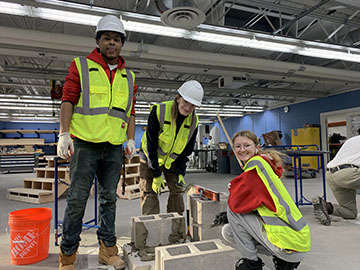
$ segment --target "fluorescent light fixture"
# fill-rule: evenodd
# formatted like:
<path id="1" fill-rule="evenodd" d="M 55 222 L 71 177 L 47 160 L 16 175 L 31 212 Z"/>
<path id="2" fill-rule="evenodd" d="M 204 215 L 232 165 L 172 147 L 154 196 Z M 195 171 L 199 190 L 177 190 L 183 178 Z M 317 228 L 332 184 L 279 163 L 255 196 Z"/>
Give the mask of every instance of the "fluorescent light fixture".
<path id="1" fill-rule="evenodd" d="M 51 121 L 58 122 L 58 118 L 52 117 L 44 117 L 30 116 L 26 117 L 24 116 L 18 117 L 14 117 L 12 116 L 8 117 L 0 116 L 0 120 L 13 121 L 22 122 L 33 121 Z"/>
<path id="2" fill-rule="evenodd" d="M 0 104 L 5 103 L 20 103 L 18 104 L 24 103 L 28 103 L 45 104 L 53 104 L 60 105 L 61 103 L 61 101 L 44 100 L 38 99 L 40 100 L 34 99 L 8 99 L 0 98 Z"/>
<path id="3" fill-rule="evenodd" d="M 241 117 L 244 115 L 240 113 L 234 114 L 236 113 L 225 113 L 219 112 L 219 115 L 223 117 Z M 202 113 L 197 113 L 198 116 L 206 116 L 210 117 L 211 116 L 215 116 L 216 118 L 217 114 L 215 113 L 206 113 L 200 112 Z"/>
<path id="4" fill-rule="evenodd" d="M 37 101 L 39 99 L 44 100 L 51 100 L 51 97 L 43 96 L 32 96 L 22 95 L 22 96 L 7 94 L 0 94 L 0 98 L 5 98 L 22 99 L 35 99 L 35 97 Z"/>
<path id="5" fill-rule="evenodd" d="M 59 6 L 81 10 L 100 12 L 106 14 L 123 15 L 123 22 L 126 30 L 142 33 L 189 39 L 203 42 L 207 42 L 225 45 L 244 47 L 285 53 L 289 53 L 320 58 L 341 60 L 355 62 L 360 62 L 360 49 L 349 47 L 302 40 L 265 34 L 251 32 L 216 26 L 202 24 L 197 27 L 195 32 L 161 25 L 159 17 L 128 12 L 121 12 L 114 10 L 72 3 L 56 0 L 37 0 L 36 2 L 50 5 Z M 0 2 L 0 13 L 41 18 L 51 20 L 94 26 L 96 25 L 101 16 L 86 14 L 82 13 L 49 8 L 39 7 L 6 2 Z"/>
<path id="6" fill-rule="evenodd" d="M 0 109 L 5 110 L 18 110 L 35 111 L 52 111 L 54 110 L 53 108 L 49 107 L 29 107 L 13 106 L 6 106 L 0 105 Z M 58 110 L 59 109 L 55 109 L 56 110 Z"/>

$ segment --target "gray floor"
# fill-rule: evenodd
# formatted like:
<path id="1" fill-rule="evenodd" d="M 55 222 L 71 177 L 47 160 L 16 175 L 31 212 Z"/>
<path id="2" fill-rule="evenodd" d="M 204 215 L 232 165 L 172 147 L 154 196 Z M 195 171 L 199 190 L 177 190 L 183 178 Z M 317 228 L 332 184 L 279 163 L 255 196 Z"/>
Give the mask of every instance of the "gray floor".
<path id="1" fill-rule="evenodd" d="M 327 227 L 319 224 L 313 218 L 313 211 L 312 206 L 305 206 L 299 207 L 310 227 L 312 239 L 312 250 L 306 257 L 298 269 L 315 270 L 338 270 L 343 269 L 352 270 L 359 269 L 360 261 L 359 251 L 360 249 L 360 220 L 347 221 L 339 218 L 334 220 L 331 226 Z M 40 270 L 57 269 L 57 261 L 58 247 L 55 247 L 53 230 L 51 228 L 49 256 L 46 260 L 32 265 L 20 266 L 12 265 L 10 261 L 10 240 L 8 222 L 8 213 L 20 209 L 36 207 L 49 207 L 54 209 L 53 203 L 49 203 L 40 205 L 30 204 L 14 201 L 10 201 L 6 199 L 7 188 L 16 187 L 22 187 L 22 178 L 35 175 L 31 173 L 12 173 L 10 174 L 0 173 L 0 202 L 2 215 L 0 219 L 0 270 L 24 269 L 29 270 L 35 269 Z M 139 199 L 131 200 L 127 200 L 119 199 L 117 203 L 117 216 L 116 231 L 120 244 L 129 242 L 130 232 L 130 217 L 141 215 L 139 203 Z M 187 183 L 192 183 L 197 184 L 222 192 L 227 192 L 227 183 L 235 176 L 228 174 L 207 173 L 203 172 L 201 173 L 189 173 L 186 177 Z M 83 250 L 89 260 L 96 260 L 97 246 L 95 231 L 94 228 L 83 232 L 80 250 Z M 319 178 L 306 178 L 303 185 L 305 198 L 311 199 L 312 197 L 322 193 L 322 180 Z M 294 180 L 290 177 L 283 180 L 291 195 L 294 196 Z M 87 220 L 91 218 L 93 213 L 93 197 L 90 197 L 85 219 Z M 59 198 L 59 218 L 62 219 L 65 205 L 65 198 Z M 161 206 L 161 211 L 164 212 L 168 193 L 164 193 L 160 196 Z M 266 264 L 266 269 L 274 269 L 271 262 L 271 259 L 262 257 Z M 333 195 L 327 187 L 328 201 L 334 201 Z M 85 269 L 80 264 L 77 269 Z M 50 225 L 53 227 L 53 219 Z M 358 198 L 358 206 L 360 199 Z M 88 256 L 89 252 L 92 256 Z"/>

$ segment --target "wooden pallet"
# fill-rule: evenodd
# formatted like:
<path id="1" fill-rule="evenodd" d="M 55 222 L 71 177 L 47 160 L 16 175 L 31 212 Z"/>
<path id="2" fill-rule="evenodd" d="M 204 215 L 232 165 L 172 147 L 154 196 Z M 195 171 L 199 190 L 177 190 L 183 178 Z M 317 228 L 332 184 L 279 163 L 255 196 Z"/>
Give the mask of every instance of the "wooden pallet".
<path id="1" fill-rule="evenodd" d="M 21 201 L 22 202 L 38 204 L 50 202 L 54 201 L 53 196 L 53 192 L 48 190 L 44 190 L 28 188 L 11 188 L 6 191 L 8 191 L 7 198 L 9 200 Z"/>
<path id="2" fill-rule="evenodd" d="M 54 167 L 47 167 L 43 168 L 35 168 L 37 178 L 53 178 L 54 180 L 55 175 L 55 171 Z M 70 169 L 67 167 L 58 167 L 58 178 L 62 179 L 63 180 L 70 181 Z"/>
<path id="3" fill-rule="evenodd" d="M 47 167 L 39 168 L 35 168 L 36 174 L 36 178 L 23 178 L 23 188 L 11 188 L 7 190 L 8 192 L 7 198 L 10 200 L 15 200 L 24 202 L 40 204 L 41 203 L 51 202 L 55 200 L 54 193 L 55 195 L 55 171 L 54 164 L 53 160 L 49 160 Z M 58 198 L 69 188 L 70 182 L 70 171 L 68 167 L 58 167 Z"/>
<path id="4" fill-rule="evenodd" d="M 119 189 L 117 195 L 118 193 L 119 198 L 126 199 L 130 200 L 139 198 L 140 196 L 140 192 L 139 185 L 137 184 L 133 185 L 127 185 L 125 188 L 125 192 L 124 196 L 122 193 L 122 189 L 119 193 Z"/>
<path id="5" fill-rule="evenodd" d="M 117 189 L 117 194 L 119 198 L 126 199 L 130 199 L 128 200 L 139 198 L 140 196 L 140 191 L 138 185 L 140 177 L 140 157 L 137 155 L 130 160 L 126 158 L 124 158 L 125 168 L 125 180 L 124 179 L 124 167 L 123 169 L 122 167 L 120 180 Z M 125 181 L 125 187 L 126 186 L 124 195 L 122 194 L 122 190 L 123 182 Z"/>

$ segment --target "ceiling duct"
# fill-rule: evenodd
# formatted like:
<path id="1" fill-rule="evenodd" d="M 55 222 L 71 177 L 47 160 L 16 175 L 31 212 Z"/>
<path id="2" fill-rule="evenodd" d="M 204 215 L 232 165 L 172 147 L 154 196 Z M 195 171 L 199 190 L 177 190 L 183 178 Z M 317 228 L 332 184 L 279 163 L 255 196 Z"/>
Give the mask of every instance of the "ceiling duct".
<path id="1" fill-rule="evenodd" d="M 192 29 L 204 22 L 206 18 L 205 13 L 201 10 L 195 7 L 195 5 L 192 0 L 173 0 L 173 7 L 169 9 L 162 13 L 161 18 L 162 23 L 168 26 L 186 29 Z"/>

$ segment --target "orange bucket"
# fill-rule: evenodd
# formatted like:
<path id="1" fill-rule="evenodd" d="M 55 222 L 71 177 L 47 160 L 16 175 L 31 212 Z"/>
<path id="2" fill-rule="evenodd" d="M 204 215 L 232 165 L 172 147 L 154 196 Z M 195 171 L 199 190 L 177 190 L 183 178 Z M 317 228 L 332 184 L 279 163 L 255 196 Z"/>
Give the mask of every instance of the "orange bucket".
<path id="1" fill-rule="evenodd" d="M 50 224 L 51 216 L 51 208 L 31 208 L 14 211 L 9 214 L 9 219 L 8 223 L 10 228 L 11 254 L 11 263 L 17 265 L 23 265 L 35 263 L 45 259 L 48 257 L 49 249 Z"/>

